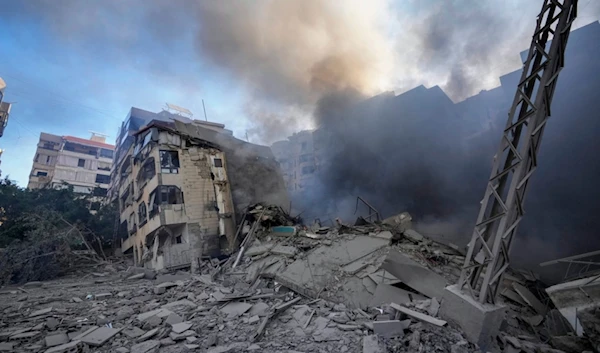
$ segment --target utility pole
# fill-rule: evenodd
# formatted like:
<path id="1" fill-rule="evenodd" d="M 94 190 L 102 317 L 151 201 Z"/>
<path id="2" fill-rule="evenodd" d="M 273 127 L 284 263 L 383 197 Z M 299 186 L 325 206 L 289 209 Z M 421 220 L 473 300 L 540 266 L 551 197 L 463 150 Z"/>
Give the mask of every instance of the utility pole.
<path id="1" fill-rule="evenodd" d="M 524 67 L 494 161 L 490 176 L 459 281 L 457 285 L 446 288 L 444 299 L 447 305 L 441 313 L 465 328 L 468 320 L 473 318 L 473 310 L 477 310 L 476 320 L 481 321 L 477 329 L 465 330 L 470 339 L 484 348 L 493 332 L 498 330 L 503 310 L 495 301 L 504 273 L 509 266 L 509 255 L 513 239 L 524 212 L 523 207 L 528 183 L 537 166 L 537 157 L 546 123 L 551 114 L 550 109 L 559 74 L 564 65 L 564 56 L 571 26 L 577 15 L 577 0 L 544 0 Z"/>

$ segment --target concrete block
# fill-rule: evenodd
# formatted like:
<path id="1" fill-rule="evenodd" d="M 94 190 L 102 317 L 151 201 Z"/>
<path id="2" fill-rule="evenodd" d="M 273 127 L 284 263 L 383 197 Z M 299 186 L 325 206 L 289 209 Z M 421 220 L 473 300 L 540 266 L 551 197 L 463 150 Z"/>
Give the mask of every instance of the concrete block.
<path id="1" fill-rule="evenodd" d="M 133 326 L 133 327 L 123 330 L 123 334 L 130 338 L 136 338 L 141 336 L 145 334 L 145 331 L 144 331 L 137 327 Z"/>
<path id="2" fill-rule="evenodd" d="M 105 293 L 101 293 L 97 294 L 94 296 L 96 300 L 99 300 L 107 298 L 112 296 L 112 293 L 106 292 Z"/>
<path id="3" fill-rule="evenodd" d="M 165 287 L 155 287 L 154 290 L 154 294 L 159 295 L 163 294 L 165 293 L 167 288 Z"/>
<path id="4" fill-rule="evenodd" d="M 30 314 L 29 317 L 34 317 L 44 315 L 50 313 L 52 310 L 51 306 L 50 308 L 47 308 L 35 311 Z"/>
<path id="5" fill-rule="evenodd" d="M 400 337 L 404 335 L 404 331 L 410 324 L 410 320 L 401 321 L 397 320 L 388 320 L 386 321 L 375 321 L 372 323 L 374 332 L 378 335 L 382 337 Z"/>
<path id="6" fill-rule="evenodd" d="M 169 337 L 175 341 L 177 341 L 184 340 L 186 337 L 193 336 L 197 333 L 196 332 L 192 330 L 189 330 L 182 333 L 180 333 L 170 332 Z"/>
<path id="7" fill-rule="evenodd" d="M 45 343 L 46 347 L 52 347 L 61 345 L 69 342 L 69 337 L 64 333 L 48 336 L 45 337 Z"/>
<path id="8" fill-rule="evenodd" d="M 183 318 L 177 314 L 175 313 L 171 313 L 167 318 L 165 322 L 166 323 L 170 325 L 174 325 L 183 322 Z"/>
<path id="9" fill-rule="evenodd" d="M 181 333 L 188 330 L 190 327 L 191 329 L 192 324 L 188 322 L 183 322 L 181 323 L 180 323 L 172 325 L 172 331 L 176 333 Z"/>
<path id="10" fill-rule="evenodd" d="M 155 328 L 151 330 L 150 330 L 142 335 L 138 340 L 140 342 L 146 341 L 158 333 L 159 328 Z"/>
<path id="11" fill-rule="evenodd" d="M 160 346 L 160 341 L 156 340 L 152 340 L 140 343 L 139 343 L 132 346 L 130 352 L 133 353 L 143 353 L 156 352 Z"/>
<path id="12" fill-rule="evenodd" d="M 443 296 L 444 288 L 447 284 L 445 278 L 434 272 L 424 267 L 407 256 L 397 251 L 390 250 L 381 268 L 389 272 L 405 284 L 423 294 L 431 298 L 435 297 L 440 298 Z"/>
<path id="13" fill-rule="evenodd" d="M 408 229 L 403 232 L 404 236 L 405 236 L 411 240 L 417 242 L 423 241 L 424 239 L 424 237 L 416 231 L 412 229 Z"/>
<path id="14" fill-rule="evenodd" d="M 221 307 L 221 311 L 225 314 L 227 314 L 229 318 L 231 318 L 239 316 L 243 314 L 247 311 L 252 307 L 252 304 L 245 303 L 241 302 L 230 302 L 222 308 Z"/>
<path id="15" fill-rule="evenodd" d="M 81 345 L 81 341 L 76 340 L 62 345 L 50 348 L 44 352 L 47 353 L 56 353 L 71 352 L 78 351 L 78 347 Z"/>
<path id="16" fill-rule="evenodd" d="M 289 246 L 278 245 L 274 247 L 271 250 L 272 253 L 289 257 L 293 257 L 298 251 L 297 247 Z"/>
<path id="17" fill-rule="evenodd" d="M 467 339 L 473 343 L 478 344 L 482 351 L 486 351 L 492 341 L 497 335 L 501 324 L 505 317 L 506 309 L 504 306 L 485 304 L 481 304 L 468 295 L 460 291 L 456 285 L 446 287 L 444 291 L 440 312 L 441 317 L 456 324 L 461 327 Z"/>
<path id="18" fill-rule="evenodd" d="M 0 352 L 12 352 L 13 350 L 14 343 L 10 342 L 0 342 Z"/>

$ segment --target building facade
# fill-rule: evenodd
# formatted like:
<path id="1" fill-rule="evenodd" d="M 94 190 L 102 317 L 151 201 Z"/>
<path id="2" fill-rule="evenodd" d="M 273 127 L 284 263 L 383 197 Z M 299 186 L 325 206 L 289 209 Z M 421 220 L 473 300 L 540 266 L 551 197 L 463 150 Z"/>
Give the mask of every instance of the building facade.
<path id="1" fill-rule="evenodd" d="M 11 107 L 11 103 L 5 102 L 4 99 L 4 93 L 6 86 L 6 84 L 0 76 L 0 137 L 3 137 L 4 130 L 7 125 Z M 0 146 L 0 159 L 2 155 L 3 150 Z M 1 175 L 1 169 L 0 171 L 0 177 Z"/>
<path id="2" fill-rule="evenodd" d="M 94 196 L 106 196 L 109 185 L 115 146 L 105 143 L 105 138 L 94 134 L 90 139 L 41 133 L 29 179 L 28 188 L 33 189 L 47 187 L 59 188 L 67 185 L 72 186 L 75 193 L 88 194 L 94 194 Z"/>
<path id="3" fill-rule="evenodd" d="M 276 142 L 272 144 L 271 148 L 275 157 L 279 163 L 287 189 L 291 194 L 300 193 L 305 189 L 313 186 L 315 182 L 315 173 L 317 169 L 317 162 L 315 154 L 315 148 L 313 140 L 313 131 L 309 130 L 305 130 L 294 134 L 286 140 Z"/>
<path id="4" fill-rule="evenodd" d="M 136 265 L 159 269 L 172 269 L 190 267 L 194 273 L 201 258 L 217 256 L 223 252 L 231 253 L 236 245 L 236 214 L 242 214 L 248 205 L 259 202 L 265 202 L 285 205 L 288 201 L 283 182 L 277 163 L 268 147 L 253 145 L 237 139 L 221 124 L 194 120 L 164 111 L 160 113 L 152 113 L 133 107 L 127 119 L 123 124 L 117 142 L 116 163 L 112 173 L 113 179 L 109 193 L 112 199 L 118 198 L 120 214 L 121 251 L 126 254 L 132 254 Z"/>

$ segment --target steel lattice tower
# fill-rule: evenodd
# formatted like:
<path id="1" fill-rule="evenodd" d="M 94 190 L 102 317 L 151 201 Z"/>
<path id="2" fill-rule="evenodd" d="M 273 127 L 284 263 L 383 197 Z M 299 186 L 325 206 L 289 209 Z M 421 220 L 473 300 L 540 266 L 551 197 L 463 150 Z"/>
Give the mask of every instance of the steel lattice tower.
<path id="1" fill-rule="evenodd" d="M 495 156 L 492 169 L 465 261 L 458 284 L 459 288 L 467 290 L 473 298 L 482 303 L 494 303 L 504 271 L 509 267 L 509 253 L 514 235 L 523 216 L 523 204 L 528 183 L 537 166 L 537 157 L 544 129 L 550 114 L 551 103 L 559 74 L 564 65 L 564 55 L 571 26 L 577 15 L 577 0 L 545 0 L 542 9 L 538 17 L 536 27 L 528 54 L 498 150 Z"/>

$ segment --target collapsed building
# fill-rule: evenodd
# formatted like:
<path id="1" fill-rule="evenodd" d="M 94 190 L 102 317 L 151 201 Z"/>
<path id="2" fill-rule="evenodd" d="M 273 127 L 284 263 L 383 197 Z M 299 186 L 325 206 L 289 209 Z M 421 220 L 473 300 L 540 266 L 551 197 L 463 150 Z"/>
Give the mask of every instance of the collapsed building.
<path id="1" fill-rule="evenodd" d="M 118 141 L 110 195 L 119 202 L 121 249 L 122 253 L 132 253 L 136 265 L 159 269 L 172 269 L 188 267 L 195 269 L 201 257 L 214 257 L 224 253 L 230 253 L 236 246 L 236 223 L 249 205 L 262 202 L 284 206 L 289 204 L 283 180 L 270 148 L 252 144 L 236 139 L 224 125 L 190 119 L 164 111 L 158 114 L 132 108 L 129 117 L 122 127 Z"/>

